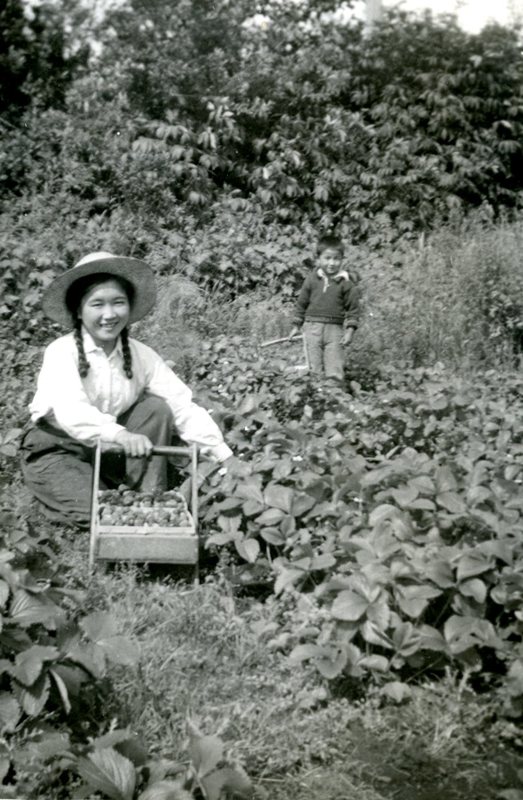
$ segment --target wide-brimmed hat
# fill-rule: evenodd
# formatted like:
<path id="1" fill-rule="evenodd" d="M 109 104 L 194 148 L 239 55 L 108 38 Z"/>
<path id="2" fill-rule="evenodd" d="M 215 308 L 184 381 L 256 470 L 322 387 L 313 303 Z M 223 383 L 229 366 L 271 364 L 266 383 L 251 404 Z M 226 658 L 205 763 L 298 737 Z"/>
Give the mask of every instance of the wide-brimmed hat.
<path id="1" fill-rule="evenodd" d="M 154 306 L 156 299 L 156 290 L 154 273 L 144 261 L 129 257 L 117 256 L 107 252 L 100 251 L 91 253 L 83 257 L 75 266 L 53 280 L 44 293 L 42 303 L 44 313 L 52 320 L 68 327 L 74 324 L 74 320 L 66 302 L 67 293 L 76 281 L 85 277 L 98 274 L 106 274 L 127 280 L 134 288 L 134 296 L 129 318 L 129 322 L 134 322 L 144 317 Z"/>

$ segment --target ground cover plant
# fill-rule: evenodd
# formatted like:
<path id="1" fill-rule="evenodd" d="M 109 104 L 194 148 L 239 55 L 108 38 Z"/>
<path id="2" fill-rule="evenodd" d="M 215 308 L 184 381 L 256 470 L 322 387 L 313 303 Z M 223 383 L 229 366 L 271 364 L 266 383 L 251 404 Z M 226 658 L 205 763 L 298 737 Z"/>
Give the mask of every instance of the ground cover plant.
<path id="1" fill-rule="evenodd" d="M 3 367 L 0 377 L 0 649 L 0 779 L 2 796 L 139 800 L 222 800 L 226 797 L 391 800 L 522 800 L 523 788 L 521 721 L 523 716 L 522 384 L 521 51 L 518 30 L 491 26 L 471 36 L 450 20 L 394 12 L 367 37 L 358 22 L 341 24 L 331 0 L 260 4 L 254 17 L 252 3 L 129 0 L 98 21 L 83 2 L 27 4 L 9 0 L 0 18 L 9 48 L 0 55 L 1 204 L 0 315 Z M 225 432 L 236 455 L 225 476 L 202 461 L 199 476 L 202 586 L 171 570 L 122 566 L 89 576 L 87 538 L 43 519 L 22 486 L 16 457 L 44 345 L 63 331 L 41 317 L 41 294 L 52 278 L 96 248 L 147 258 L 158 276 L 159 306 L 134 332 L 172 362 Z M 296 370 L 296 351 L 263 349 L 262 342 L 290 332 L 294 292 L 312 265 L 317 233 L 334 228 L 347 243 L 346 266 L 361 283 L 364 307 L 341 390 Z M 152 499 L 123 491 L 106 496 L 108 521 L 151 519 Z M 188 491 L 181 473 L 176 491 Z"/>
<path id="2" fill-rule="evenodd" d="M 521 379 L 516 375 L 483 374 L 478 381 L 450 376 L 443 368 L 374 371 L 372 388 L 362 389 L 355 372 L 346 375 L 352 393 L 327 389 L 311 377 L 288 372 L 285 362 L 273 361 L 257 348 L 233 339 L 217 341 L 202 350 L 200 362 L 193 365 L 198 400 L 208 403 L 238 455 L 226 478 L 201 464 L 202 537 L 211 557 L 208 568 L 218 575 L 199 590 L 141 577 L 134 569 L 94 578 L 87 589 L 82 610 L 96 616 L 101 606 L 112 609 L 121 633 L 140 643 L 140 666 L 111 669 L 110 698 L 92 743 L 58 738 L 50 751 L 31 744 L 31 767 L 17 767 L 22 784 L 45 795 L 51 789 L 66 799 L 82 779 L 103 796 L 115 791 L 107 781 L 107 765 L 121 765 L 125 779 L 110 778 L 130 800 L 158 778 L 188 792 L 197 776 L 185 743 L 186 717 L 196 717 L 199 730 L 223 743 L 215 746 L 228 763 L 216 762 L 209 770 L 231 768 L 254 777 L 257 793 L 269 790 L 277 797 L 313 797 L 321 784 L 331 799 L 348 790 L 365 791 L 370 799 L 391 796 L 400 787 L 418 799 L 437 776 L 443 796 L 460 798 L 472 788 L 478 797 L 516 790 L 521 707 Z M 40 520 L 41 535 L 57 544 L 66 591 L 85 581 L 87 541 L 83 538 L 53 530 Z M 416 713 L 425 724 L 447 691 L 451 698 L 445 723 L 438 714 L 416 748 L 411 736 L 390 737 L 391 713 L 411 732 Z M 383 771 L 372 754 L 375 748 L 387 752 L 392 767 Z M 25 759 L 19 737 L 25 725 L 5 733 Z M 454 778 L 458 762 L 468 765 L 463 778 Z M 138 730 L 142 744 L 137 754 L 130 744 Z M 274 751 L 274 732 L 288 743 Z M 488 752 L 488 778 L 482 760 Z"/>

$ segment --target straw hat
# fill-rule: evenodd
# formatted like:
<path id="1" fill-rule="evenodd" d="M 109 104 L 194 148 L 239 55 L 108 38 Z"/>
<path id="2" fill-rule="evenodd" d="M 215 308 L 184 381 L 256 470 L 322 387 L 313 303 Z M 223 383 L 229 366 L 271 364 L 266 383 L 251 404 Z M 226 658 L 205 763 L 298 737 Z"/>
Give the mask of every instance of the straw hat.
<path id="1" fill-rule="evenodd" d="M 107 274 L 127 280 L 134 288 L 135 292 L 129 320 L 133 322 L 142 318 L 152 309 L 156 300 L 155 278 L 152 270 L 144 261 L 129 257 L 117 256 L 107 252 L 102 251 L 90 253 L 83 257 L 75 266 L 53 280 L 44 292 L 42 304 L 44 313 L 54 321 L 69 327 L 75 322 L 66 304 L 66 296 L 71 286 L 79 279 L 98 274 Z"/>

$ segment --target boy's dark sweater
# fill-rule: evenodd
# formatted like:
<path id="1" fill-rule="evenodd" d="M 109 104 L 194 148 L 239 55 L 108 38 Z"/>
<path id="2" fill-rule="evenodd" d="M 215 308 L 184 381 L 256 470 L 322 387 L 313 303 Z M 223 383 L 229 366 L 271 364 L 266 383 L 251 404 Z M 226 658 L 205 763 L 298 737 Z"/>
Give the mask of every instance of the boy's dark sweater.
<path id="1" fill-rule="evenodd" d="M 359 291 L 346 272 L 342 271 L 335 276 L 327 276 L 321 271 L 316 268 L 305 278 L 297 301 L 294 321 L 296 325 L 301 326 L 304 321 L 328 323 L 342 325 L 347 328 L 358 328 Z"/>

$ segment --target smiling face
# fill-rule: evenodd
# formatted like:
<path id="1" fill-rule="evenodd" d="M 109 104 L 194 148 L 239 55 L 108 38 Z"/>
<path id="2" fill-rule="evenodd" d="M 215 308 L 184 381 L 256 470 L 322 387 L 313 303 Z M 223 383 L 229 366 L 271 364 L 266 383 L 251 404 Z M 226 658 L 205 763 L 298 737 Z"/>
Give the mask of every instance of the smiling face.
<path id="1" fill-rule="evenodd" d="M 342 253 L 339 249 L 327 247 L 318 254 L 318 263 L 320 268 L 329 276 L 335 275 L 340 269 L 342 258 Z"/>
<path id="2" fill-rule="evenodd" d="M 86 292 L 81 300 L 78 312 L 78 316 L 98 347 L 102 347 L 107 354 L 112 351 L 120 334 L 129 321 L 130 311 L 130 303 L 128 295 L 122 284 L 117 279 L 110 279 L 92 285 Z"/>

